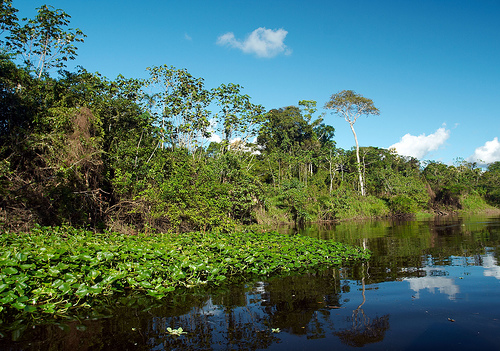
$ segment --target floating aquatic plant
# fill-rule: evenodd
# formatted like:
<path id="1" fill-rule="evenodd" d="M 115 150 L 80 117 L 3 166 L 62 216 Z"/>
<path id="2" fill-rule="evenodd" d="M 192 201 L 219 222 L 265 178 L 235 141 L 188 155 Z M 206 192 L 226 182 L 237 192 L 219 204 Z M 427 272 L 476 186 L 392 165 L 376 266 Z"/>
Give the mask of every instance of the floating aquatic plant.
<path id="1" fill-rule="evenodd" d="M 3 233 L 0 237 L 0 312 L 9 313 L 65 315 L 78 308 L 91 307 L 102 297 L 133 291 L 139 291 L 156 298 L 161 298 L 177 288 L 209 284 L 218 285 L 228 279 L 245 276 L 264 276 L 286 274 L 314 268 L 338 265 L 369 257 L 368 253 L 360 249 L 329 241 L 325 241 L 302 236 L 289 236 L 276 233 L 213 233 L 165 234 L 153 236 L 138 235 L 130 236 L 114 233 L 95 233 L 69 227 L 43 228 L 39 227 L 28 233 Z"/>
<path id="2" fill-rule="evenodd" d="M 177 329 L 173 329 L 169 327 L 167 329 L 167 333 L 174 336 L 179 336 L 183 334 L 187 334 L 187 332 L 184 332 L 182 327 L 180 327 Z"/>

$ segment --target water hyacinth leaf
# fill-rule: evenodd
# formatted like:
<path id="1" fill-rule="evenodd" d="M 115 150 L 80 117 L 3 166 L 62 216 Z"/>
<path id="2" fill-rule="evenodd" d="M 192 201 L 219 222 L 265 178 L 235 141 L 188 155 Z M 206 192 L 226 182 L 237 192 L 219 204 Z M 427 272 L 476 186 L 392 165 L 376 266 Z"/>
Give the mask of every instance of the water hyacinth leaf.
<path id="1" fill-rule="evenodd" d="M 21 264 L 19 267 L 24 270 L 28 270 L 32 268 L 35 268 L 36 266 L 36 265 L 32 263 L 30 264 Z"/>
<path id="2" fill-rule="evenodd" d="M 90 275 L 91 279 L 95 279 L 102 274 L 101 273 L 101 272 L 97 270 L 92 270 L 90 273 Z"/>
<path id="3" fill-rule="evenodd" d="M 150 289 L 153 288 L 152 284 L 148 281 L 143 281 L 139 282 L 140 286 L 146 289 Z"/>
<path id="4" fill-rule="evenodd" d="M 59 288 L 60 285 L 64 283 L 63 280 L 59 279 L 57 279 L 50 285 L 55 288 Z"/>
<path id="5" fill-rule="evenodd" d="M 32 273 L 33 277 L 36 278 L 44 278 L 46 277 L 46 273 L 43 269 L 39 269 L 33 272 Z"/>
<path id="6" fill-rule="evenodd" d="M 54 267 L 50 267 L 48 270 L 48 274 L 53 277 L 55 277 L 59 275 L 60 274 L 60 270 Z"/>
<path id="7" fill-rule="evenodd" d="M 29 256 L 25 253 L 17 253 L 15 256 L 16 260 L 19 261 L 26 261 L 28 257 Z"/>
<path id="8" fill-rule="evenodd" d="M 83 261 L 92 261 L 93 257 L 87 254 L 81 254 L 77 256 L 79 257 L 78 258 Z"/>
<path id="9" fill-rule="evenodd" d="M 65 282 L 63 283 L 57 288 L 62 291 L 61 292 L 65 295 L 69 293 L 71 289 L 71 285 L 69 283 Z"/>
<path id="10" fill-rule="evenodd" d="M 82 282 L 75 293 L 79 298 L 83 298 L 85 296 L 89 293 L 88 287 L 84 284 Z"/>
<path id="11" fill-rule="evenodd" d="M 126 273 L 118 272 L 114 272 L 105 277 L 102 281 L 102 284 L 110 284 L 116 280 L 123 278 L 126 276 Z M 149 278 L 149 277 L 150 276 L 146 277 Z"/>
<path id="12" fill-rule="evenodd" d="M 70 273 L 66 273 L 63 278 L 65 281 L 66 282 L 71 284 L 77 281 L 77 277 L 74 274 Z"/>
<path id="13" fill-rule="evenodd" d="M 17 299 L 17 295 L 16 295 L 11 291 L 9 292 L 8 292 L 6 296 L 4 296 L 1 300 L 0 298 L 0 303 L 3 304 L 7 304 Z"/>
<path id="14" fill-rule="evenodd" d="M 68 264 L 61 262 L 59 262 L 56 267 L 58 268 L 56 269 L 62 270 L 60 271 L 68 269 L 70 266 Z"/>
<path id="15" fill-rule="evenodd" d="M 58 293 L 57 292 L 57 291 L 51 288 L 47 287 L 43 287 L 36 289 L 31 292 L 35 295 L 47 295 L 51 296 Z"/>
<path id="16" fill-rule="evenodd" d="M 27 285 L 23 282 L 16 281 L 15 285 L 15 289 L 19 295 L 23 295 L 24 293 L 24 291 L 27 287 Z"/>
<path id="17" fill-rule="evenodd" d="M 19 310 L 25 310 L 23 309 L 27 306 L 24 303 L 20 302 L 16 302 L 12 304 L 11 305 L 11 306 Z"/>
<path id="18" fill-rule="evenodd" d="M 93 286 L 89 288 L 88 289 L 89 293 L 95 294 L 96 295 L 101 293 L 103 289 L 103 287 L 96 285 Z"/>
<path id="19" fill-rule="evenodd" d="M 9 288 L 10 285 L 5 283 L 1 283 L 3 284 L 0 284 L 0 293 L 8 288 Z"/>
<path id="20" fill-rule="evenodd" d="M 2 270 L 2 271 L 4 274 L 11 275 L 19 273 L 17 272 L 19 271 L 15 268 L 13 267 L 7 267 Z"/>
<path id="21" fill-rule="evenodd" d="M 24 310 L 25 312 L 32 313 L 36 311 L 37 309 L 37 307 L 36 306 L 28 305 L 24 308 Z"/>
<path id="22" fill-rule="evenodd" d="M 55 313 L 55 304 L 51 303 L 47 303 L 49 304 L 46 304 L 39 306 L 45 313 L 51 313 L 51 314 Z"/>
<path id="23" fill-rule="evenodd" d="M 105 259 L 108 260 L 109 260 L 113 259 L 115 255 L 113 253 L 109 252 L 104 252 L 103 254 Z"/>

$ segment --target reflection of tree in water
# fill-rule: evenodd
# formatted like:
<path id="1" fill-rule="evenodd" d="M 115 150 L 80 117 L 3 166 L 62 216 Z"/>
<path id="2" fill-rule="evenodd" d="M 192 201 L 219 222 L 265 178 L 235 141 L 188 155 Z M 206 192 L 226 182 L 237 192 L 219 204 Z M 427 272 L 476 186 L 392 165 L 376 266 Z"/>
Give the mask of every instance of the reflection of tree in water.
<path id="1" fill-rule="evenodd" d="M 169 317 L 155 317 L 151 318 L 147 331 L 149 343 L 154 349 L 165 350 L 198 350 L 229 349 L 248 350 L 265 349 L 278 340 L 270 326 L 269 317 L 259 309 L 248 305 L 245 296 L 246 291 L 243 285 L 232 285 L 226 290 L 213 295 L 207 299 L 203 306 L 194 306 L 187 314 Z M 169 335 L 167 327 L 175 328 L 181 327 L 188 333 L 178 337 Z"/>
<path id="2" fill-rule="evenodd" d="M 269 315 L 270 322 L 272 326 L 296 335 L 303 335 L 307 334 L 309 338 L 318 338 L 325 337 L 324 323 L 331 323 L 329 307 L 333 306 L 338 307 L 340 304 L 340 290 L 341 292 L 339 273 L 337 269 L 328 269 L 321 272 L 306 274 L 298 276 L 291 276 L 269 281 L 264 294 L 262 304 L 265 313 Z"/>
<path id="3" fill-rule="evenodd" d="M 224 349 L 252 350 L 265 349 L 278 340 L 267 325 L 266 316 L 262 316 L 247 308 L 237 308 L 233 309 L 225 309 L 219 317 L 208 316 L 198 312 L 172 318 L 160 318 L 156 320 L 155 325 L 148 334 L 150 344 L 155 349 L 174 350 L 201 350 Z M 167 328 L 181 326 L 188 333 L 179 337 L 168 335 Z"/>
<path id="4" fill-rule="evenodd" d="M 361 307 L 365 304 L 366 300 L 365 291 L 365 278 L 363 272 L 363 277 L 361 278 L 362 290 L 362 297 L 363 299 L 360 305 L 354 310 L 351 318 L 352 320 L 352 328 L 344 330 L 335 333 L 344 344 L 355 347 L 361 347 L 370 343 L 380 342 L 384 339 L 386 331 L 390 329 L 389 320 L 389 315 L 385 315 L 381 317 L 374 318 L 373 320 L 366 316 L 364 311 Z M 366 270 L 368 273 L 368 266 Z M 365 265 L 363 264 L 363 269 Z"/>
<path id="5" fill-rule="evenodd" d="M 379 342 L 383 340 L 385 336 L 385 332 L 389 329 L 389 315 L 385 315 L 371 320 L 364 313 L 362 309 L 353 315 L 353 326 L 352 328 L 335 333 L 343 343 L 350 346 L 361 347 L 367 344 L 372 343 Z"/>

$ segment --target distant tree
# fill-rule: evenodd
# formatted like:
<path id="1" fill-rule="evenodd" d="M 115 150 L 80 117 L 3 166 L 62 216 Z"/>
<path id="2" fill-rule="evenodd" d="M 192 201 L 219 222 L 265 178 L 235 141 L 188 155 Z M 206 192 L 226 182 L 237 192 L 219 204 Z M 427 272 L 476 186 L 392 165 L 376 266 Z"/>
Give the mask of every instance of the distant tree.
<path id="1" fill-rule="evenodd" d="M 85 35 L 80 29 L 67 29 L 71 16 L 60 9 L 55 9 L 51 6 L 45 5 L 37 8 L 38 13 L 34 19 L 22 18 L 26 23 L 21 26 L 16 22 L 15 11 L 9 6 L 11 1 L 7 1 L 2 7 L 2 18 L 4 13 L 10 17 L 2 20 L 1 30 L 9 30 L 10 34 L 7 38 L 6 46 L 16 55 L 22 55 L 24 63 L 35 72 L 36 76 L 40 79 L 43 73 L 52 67 L 59 68 L 65 67 L 65 61 L 76 59 L 76 54 L 77 48 L 74 43 L 82 42 Z"/>
<path id="2" fill-rule="evenodd" d="M 351 90 L 344 90 L 332 95 L 329 101 L 325 104 L 325 108 L 333 110 L 333 112 L 346 120 L 349 124 L 355 139 L 358 171 L 361 195 L 365 196 L 365 188 L 359 153 L 359 146 L 357 136 L 353 126 L 360 115 L 379 115 L 379 110 L 374 105 L 373 101 L 358 94 Z"/>
<path id="3" fill-rule="evenodd" d="M 497 161 L 488 165 L 487 170 L 481 175 L 479 183 L 479 187 L 485 195 L 486 199 L 490 202 L 495 205 L 500 205 L 500 161 Z"/>
<path id="4" fill-rule="evenodd" d="M 294 106 L 290 106 L 282 108 L 270 110 L 267 114 L 267 119 L 261 126 L 257 140 L 258 144 L 264 147 L 267 153 L 277 149 L 284 153 L 293 154 L 295 150 L 302 148 L 307 148 L 306 144 L 314 142 L 315 134 L 313 128 L 303 116 L 299 108 Z"/>

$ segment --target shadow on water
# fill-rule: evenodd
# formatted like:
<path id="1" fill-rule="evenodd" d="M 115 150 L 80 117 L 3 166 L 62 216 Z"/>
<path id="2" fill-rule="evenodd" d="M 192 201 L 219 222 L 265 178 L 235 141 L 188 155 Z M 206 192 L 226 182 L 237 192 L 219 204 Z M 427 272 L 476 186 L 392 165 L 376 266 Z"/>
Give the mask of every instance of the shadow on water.
<path id="1" fill-rule="evenodd" d="M 1 324 L 4 336 L 0 341 L 0 348 L 8 350 L 225 350 L 257 350 L 348 349 L 362 347 L 366 349 L 434 349 L 438 347 L 457 350 L 474 348 L 491 349 L 500 343 L 500 268 L 498 264 L 500 252 L 500 218 L 440 217 L 421 221 L 378 221 L 317 225 L 306 228 L 299 234 L 366 247 L 372 251 L 372 260 L 350 267 L 324 269 L 305 274 L 270 278 L 266 280 L 232 284 L 212 289 L 178 291 L 168 299 L 153 303 L 144 297 L 125 297 L 113 300 L 99 312 L 101 316 L 80 316 L 79 320 L 32 326 L 20 321 L 17 329 Z M 175 336 L 167 328 L 180 328 L 187 333 Z"/>

